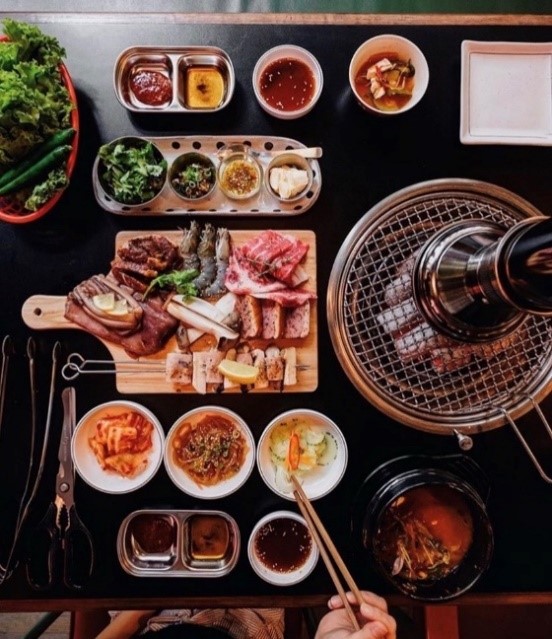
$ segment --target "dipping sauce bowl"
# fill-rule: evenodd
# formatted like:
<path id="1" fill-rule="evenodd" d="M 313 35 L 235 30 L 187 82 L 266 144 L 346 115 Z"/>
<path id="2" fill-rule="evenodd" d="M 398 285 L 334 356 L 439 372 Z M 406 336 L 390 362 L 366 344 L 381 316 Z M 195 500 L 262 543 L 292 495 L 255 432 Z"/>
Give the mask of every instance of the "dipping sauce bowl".
<path id="1" fill-rule="evenodd" d="M 251 565 L 256 574 L 264 580 L 275 585 L 285 586 L 294 584 L 303 580 L 312 572 L 316 565 L 319 557 L 318 548 L 311 536 L 305 521 L 301 516 L 291 511 L 281 510 L 267 515 L 258 521 L 250 536 L 248 544 L 248 554 Z"/>
<path id="2" fill-rule="evenodd" d="M 258 161 L 248 152 L 244 151 L 233 151 L 223 154 L 223 158 L 218 170 L 218 182 L 220 190 L 229 198 L 235 200 L 244 200 L 252 197 L 259 193 L 262 184 L 263 176 L 262 168 Z"/>
<path id="3" fill-rule="evenodd" d="M 316 58 L 308 51 L 301 47 L 293 45 L 282 45 L 273 48 L 264 53 L 256 64 L 253 73 L 253 87 L 255 95 L 261 107 L 272 116 L 282 119 L 295 119 L 307 114 L 313 109 L 321 94 L 323 86 L 323 72 Z"/>

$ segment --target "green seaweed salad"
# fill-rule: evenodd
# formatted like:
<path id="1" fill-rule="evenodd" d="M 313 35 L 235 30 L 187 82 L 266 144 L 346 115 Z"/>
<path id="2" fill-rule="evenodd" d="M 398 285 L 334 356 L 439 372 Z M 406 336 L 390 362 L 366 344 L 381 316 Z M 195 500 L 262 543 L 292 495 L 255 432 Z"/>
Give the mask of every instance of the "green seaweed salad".
<path id="1" fill-rule="evenodd" d="M 66 164 L 75 131 L 71 127 L 71 112 L 74 107 L 67 89 L 63 83 L 59 68 L 65 53 L 56 38 L 43 33 L 38 27 L 10 19 L 4 19 L 2 23 L 6 40 L 0 43 L 0 198 L 7 197 L 28 211 L 35 211 L 48 201 L 58 191 L 65 188 L 68 183 Z"/>

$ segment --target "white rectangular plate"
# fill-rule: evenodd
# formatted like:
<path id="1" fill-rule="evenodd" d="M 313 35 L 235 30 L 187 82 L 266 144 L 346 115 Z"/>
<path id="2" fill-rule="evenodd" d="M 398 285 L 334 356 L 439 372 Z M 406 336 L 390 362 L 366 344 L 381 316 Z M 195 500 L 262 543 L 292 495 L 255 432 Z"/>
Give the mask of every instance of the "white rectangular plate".
<path id="1" fill-rule="evenodd" d="M 465 40 L 462 44 L 460 141 L 465 144 L 498 144 L 551 146 L 552 142 L 552 43 L 483 42 Z"/>

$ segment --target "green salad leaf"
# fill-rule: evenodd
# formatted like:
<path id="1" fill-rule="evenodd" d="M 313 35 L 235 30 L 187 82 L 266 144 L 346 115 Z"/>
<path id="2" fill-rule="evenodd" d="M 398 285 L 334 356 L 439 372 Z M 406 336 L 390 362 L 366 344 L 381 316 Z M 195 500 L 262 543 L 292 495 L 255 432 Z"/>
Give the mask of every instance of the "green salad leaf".
<path id="1" fill-rule="evenodd" d="M 66 170 L 65 165 L 56 168 L 49 172 L 45 180 L 38 184 L 33 188 L 30 196 L 25 200 L 24 207 L 26 210 L 35 211 L 47 202 L 60 190 L 65 189 L 68 185 L 69 181 Z"/>
<path id="2" fill-rule="evenodd" d="M 74 107 L 59 71 L 59 65 L 65 52 L 56 39 L 41 32 L 37 27 L 5 18 L 3 22 L 5 33 L 10 41 L 0 43 L 0 169 L 5 168 L 17 162 L 54 133 L 69 126 L 71 112 Z"/>
<path id="3" fill-rule="evenodd" d="M 163 185 L 167 167 L 166 159 L 159 159 L 153 144 L 148 142 L 140 146 L 130 146 L 119 142 L 106 144 L 100 147 L 98 154 L 103 163 L 101 178 L 109 193 L 119 202 L 126 204 L 139 204 L 149 200 L 159 193 Z"/>
<path id="4" fill-rule="evenodd" d="M 5 35 L 9 38 L 9 49 L 16 49 L 16 53 L 11 52 L 7 54 L 7 58 L 14 58 L 18 61 L 23 61 L 36 60 L 40 65 L 53 66 L 57 66 L 66 55 L 65 49 L 63 49 L 56 38 L 43 33 L 39 28 L 33 25 L 7 18 L 2 21 Z M 4 68 L 5 57 L 0 54 L 0 66 Z"/>

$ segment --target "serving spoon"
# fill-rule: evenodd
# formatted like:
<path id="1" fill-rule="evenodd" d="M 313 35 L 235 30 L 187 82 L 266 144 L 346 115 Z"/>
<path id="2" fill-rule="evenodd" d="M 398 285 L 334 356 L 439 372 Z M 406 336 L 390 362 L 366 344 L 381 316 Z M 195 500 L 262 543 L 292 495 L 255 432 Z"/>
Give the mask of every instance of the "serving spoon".
<path id="1" fill-rule="evenodd" d="M 316 159 L 322 157 L 323 151 L 321 147 L 300 148 L 296 148 L 281 150 L 275 150 L 255 151 L 250 146 L 243 144 L 234 144 L 220 149 L 219 154 L 222 158 L 234 153 L 241 153 L 248 154 L 255 157 L 263 157 L 261 156 L 275 157 L 287 154 L 293 154 L 308 159 Z"/>

